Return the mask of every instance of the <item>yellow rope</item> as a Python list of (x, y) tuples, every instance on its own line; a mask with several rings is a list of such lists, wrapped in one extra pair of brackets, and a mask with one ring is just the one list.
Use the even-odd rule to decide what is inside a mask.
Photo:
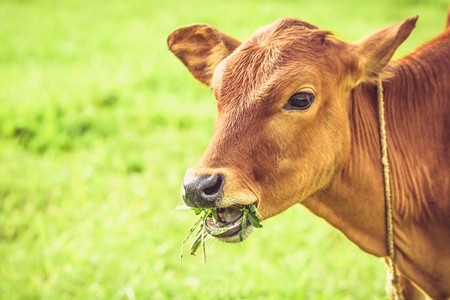
[(390, 280), (392, 292), (395, 300), (402, 300), (404, 299), (399, 287), (398, 277), (395, 268), (395, 255), (393, 234), (394, 234), (392, 218), (392, 207), (390, 183), (389, 163), (388, 158), (386, 136), (386, 125), (384, 113), (384, 105), (382, 81), (380, 77), (377, 83), (378, 97), (379, 120), (380, 124), (381, 159), (381, 162), (383, 166), (384, 190), (385, 194), (386, 216), (387, 234), (388, 261), (387, 265), (390, 275)]

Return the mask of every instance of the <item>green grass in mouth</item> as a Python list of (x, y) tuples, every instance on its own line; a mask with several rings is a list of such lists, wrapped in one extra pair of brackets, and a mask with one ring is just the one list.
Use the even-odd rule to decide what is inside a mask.
[[(182, 260), (184, 247), (185, 244), (194, 231), (199, 227), (197, 231), (196, 236), (190, 248), (190, 254), (194, 256), (200, 245), (202, 245), (203, 257), (203, 263), (206, 263), (206, 252), (205, 241), (210, 236), (217, 236), (226, 232), (230, 229), (225, 227), (227, 224), (225, 222), (223, 228), (219, 228), (208, 234), (205, 227), (205, 222), (208, 217), (211, 216), (219, 223), (223, 223), (223, 220), (220, 218), (216, 209), (204, 208), (196, 208), (182, 205), (176, 207), (175, 210), (194, 210), (195, 215), (200, 215), (199, 219), (194, 224), (191, 228), (188, 234), (182, 242), (180, 257), (180, 261)], [(252, 204), (238, 209), (243, 213), (241, 220), (241, 229), (239, 233), (240, 241), (243, 241), (245, 233), (247, 229), (247, 219), (254, 228), (261, 228), (262, 226), (258, 217), (261, 216), (256, 206)]]

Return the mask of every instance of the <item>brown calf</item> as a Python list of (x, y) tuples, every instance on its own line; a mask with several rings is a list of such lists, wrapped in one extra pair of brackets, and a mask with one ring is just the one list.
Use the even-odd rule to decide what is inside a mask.
[[(434, 299), (449, 299), (450, 292), (450, 29), (401, 60), (389, 62), (395, 51), (415, 27), (417, 16), (381, 29), (358, 42), (350, 43), (338, 40), (331, 33), (304, 22), (292, 19), (282, 19), (257, 31), (242, 43), (208, 25), (193, 25), (178, 29), (169, 36), (168, 45), (198, 80), (212, 88), (217, 102), (217, 117), (214, 136), (198, 164), (187, 171), (183, 184), (183, 201), (190, 206), (217, 209), (219, 216), (232, 215), (231, 219), (221, 219), (231, 229), (217, 238), (230, 242), (238, 242), (239, 208), (252, 204), (257, 205), (264, 219), (278, 214), (299, 202), (341, 231), (364, 251), (382, 257), (387, 255), (384, 195), (378, 129), (376, 79), (383, 78), (391, 177), (397, 266), (405, 299), (421, 299), (424, 293)], [(206, 224), (207, 230), (214, 231), (215, 221), (210, 217)], [(245, 234), (251, 234), (250, 225)]]

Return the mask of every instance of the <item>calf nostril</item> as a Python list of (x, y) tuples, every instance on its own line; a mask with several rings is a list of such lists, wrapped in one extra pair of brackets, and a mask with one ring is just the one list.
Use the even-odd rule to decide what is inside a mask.
[(194, 207), (208, 208), (215, 207), (217, 201), (219, 201), (223, 194), (223, 189), (225, 182), (225, 178), (222, 174), (218, 174), (197, 176), (193, 176), (188, 173), (183, 180), (181, 195), (184, 203), (189, 206)]
[(214, 175), (209, 178), (211, 180), (210, 181), (203, 191), (203, 195), (208, 196), (215, 196), (219, 194), (221, 192), (222, 188), (223, 180), (222, 176), (218, 175)]

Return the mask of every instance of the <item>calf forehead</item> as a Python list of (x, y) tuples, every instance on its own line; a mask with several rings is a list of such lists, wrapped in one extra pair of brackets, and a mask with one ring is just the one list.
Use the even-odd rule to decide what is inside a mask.
[(282, 19), (266, 27), (259, 29), (232, 54), (219, 65), (214, 75), (213, 82), (213, 88), (220, 105), (246, 105), (262, 99), (266, 99), (268, 95), (275, 93), (289, 85), (293, 77), (303, 69), (319, 69), (324, 67), (320, 59), (325, 49), (323, 45), (325, 39), (330, 33), (319, 29), (312, 25), (298, 20), (290, 19)]

